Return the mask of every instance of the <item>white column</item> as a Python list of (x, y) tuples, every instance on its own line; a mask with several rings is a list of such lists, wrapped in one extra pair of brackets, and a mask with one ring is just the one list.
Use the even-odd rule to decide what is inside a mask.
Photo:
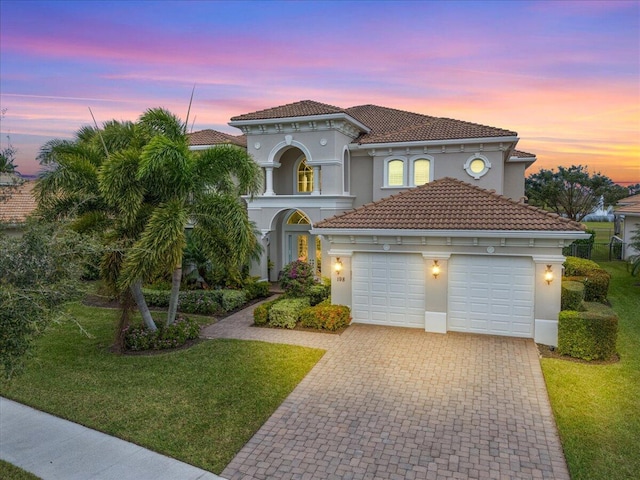
[(265, 167), (265, 180), (266, 186), (264, 194), (266, 196), (271, 196), (275, 195), (275, 193), (273, 189), (273, 167)]
[(312, 195), (320, 195), (320, 167), (314, 165), (313, 170), (313, 190), (311, 194)]

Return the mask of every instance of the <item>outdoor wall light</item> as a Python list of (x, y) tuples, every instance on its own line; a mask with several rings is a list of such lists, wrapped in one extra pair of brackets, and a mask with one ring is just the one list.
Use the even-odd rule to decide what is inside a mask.
[(341, 272), (343, 265), (339, 256), (338, 258), (337, 256), (336, 261), (334, 267), (335, 271), (339, 274)]
[(441, 271), (440, 268), (438, 261), (439, 260), (434, 260), (432, 267), (432, 273), (434, 278), (437, 279)]
[(549, 286), (551, 282), (552, 282), (554, 278), (554, 274), (553, 274), (551, 265), (547, 265), (544, 274), (544, 279)]

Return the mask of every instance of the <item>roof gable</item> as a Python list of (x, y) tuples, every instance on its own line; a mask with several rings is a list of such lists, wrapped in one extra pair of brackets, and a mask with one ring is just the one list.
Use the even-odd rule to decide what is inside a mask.
[(344, 109), (334, 106), (310, 100), (304, 100), (297, 102), (288, 104), (258, 111), (236, 116), (231, 118), (231, 122), (250, 120), (260, 120), (284, 118), (313, 116), (318, 115), (323, 115), (339, 113), (345, 113)]
[(534, 231), (583, 231), (584, 227), (578, 223), (529, 205), (519, 203), (495, 193), (452, 178), (447, 177), (358, 208), (349, 212), (321, 221), (315, 227), (319, 229), (434, 230), (467, 230)]
[(190, 146), (202, 146), (226, 144), (231, 144), (246, 147), (246, 138), (244, 135), (236, 136), (228, 134), (212, 129), (207, 129), (199, 131), (188, 134)]

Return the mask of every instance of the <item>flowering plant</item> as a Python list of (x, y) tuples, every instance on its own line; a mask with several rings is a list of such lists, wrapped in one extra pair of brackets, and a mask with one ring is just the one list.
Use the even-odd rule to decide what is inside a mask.
[(280, 279), (280, 285), (287, 295), (294, 297), (304, 296), (308, 288), (317, 284), (317, 283), (314, 277), (314, 267), (308, 263), (301, 260), (296, 260), (284, 266)]

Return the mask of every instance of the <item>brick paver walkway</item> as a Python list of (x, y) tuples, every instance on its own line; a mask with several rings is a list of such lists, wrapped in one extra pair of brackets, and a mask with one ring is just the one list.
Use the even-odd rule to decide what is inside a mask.
[(569, 480), (568, 474), (540, 367), (536, 347), (532, 340), (450, 333), (442, 336), (413, 329), (352, 325), (342, 336), (252, 328), (249, 309), (206, 329), (205, 336), (243, 338), (320, 347), (329, 351), (224, 470), (222, 476), (228, 479), (428, 479), (469, 478), (506, 479), (523, 478)]

